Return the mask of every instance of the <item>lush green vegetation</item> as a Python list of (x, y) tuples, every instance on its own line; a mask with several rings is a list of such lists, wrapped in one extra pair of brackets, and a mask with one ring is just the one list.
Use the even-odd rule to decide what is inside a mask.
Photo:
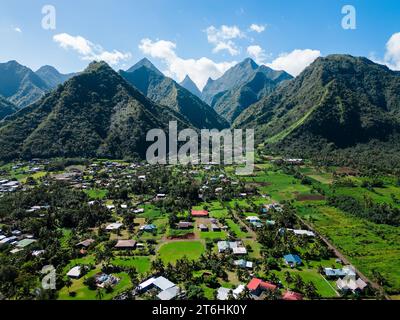
[(158, 254), (162, 261), (166, 263), (171, 262), (175, 263), (178, 260), (186, 256), (189, 260), (194, 260), (198, 259), (205, 249), (203, 244), (198, 241), (179, 241), (163, 244), (159, 249)]

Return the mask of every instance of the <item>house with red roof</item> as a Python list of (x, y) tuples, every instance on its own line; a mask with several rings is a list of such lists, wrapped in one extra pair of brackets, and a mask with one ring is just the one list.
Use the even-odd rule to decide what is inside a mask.
[(208, 217), (209, 213), (207, 210), (192, 210), (191, 213), (192, 216), (195, 217)]
[(281, 299), (291, 301), (296, 301), (303, 300), (303, 298), (302, 294), (295, 292), (290, 291), (286, 291)]
[(275, 291), (277, 288), (277, 286), (269, 282), (266, 282), (262, 280), (257, 278), (253, 278), (248, 284), (247, 287), (251, 293), (252, 294), (258, 296), (264, 291), (268, 291), (267, 290), (271, 291)]

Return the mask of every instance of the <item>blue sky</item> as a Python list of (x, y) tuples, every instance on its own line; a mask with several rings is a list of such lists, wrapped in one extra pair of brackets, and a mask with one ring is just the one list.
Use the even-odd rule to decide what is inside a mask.
[[(103, 58), (116, 68), (127, 68), (146, 55), (166, 74), (180, 81), (187, 72), (201, 88), (209, 76), (215, 78), (232, 65), (248, 56), (273, 67), (284, 69), (295, 75), (319, 55), (342, 53), (370, 57), (396, 68), (400, 67), (400, 36), (391, 38), (400, 31), (400, 1), (394, 0), (377, 1), (371, 0), (327, 0), (323, 1), (311, 0), (258, 0), (205, 0), (201, 1), (185, 0), (148, 0), (144, 1), (126, 0), (91, 0), (79, 1), (53, 0), (0, 0), (0, 62), (15, 60), (35, 70), (45, 64), (51, 64), (63, 72), (81, 71), (93, 58)], [(56, 8), (56, 30), (46, 30), (42, 28), (42, 7), (49, 4)], [(342, 7), (349, 4), (356, 8), (356, 30), (346, 30), (342, 28)], [(386, 46), (391, 39), (389, 52)]]

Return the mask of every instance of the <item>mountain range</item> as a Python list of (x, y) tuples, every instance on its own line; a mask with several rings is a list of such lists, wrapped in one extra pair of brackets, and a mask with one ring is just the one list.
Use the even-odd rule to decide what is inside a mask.
[(68, 80), (74, 76), (78, 74), (75, 73), (65, 74), (60, 73), (58, 70), (51, 66), (47, 65), (42, 67), (35, 72), (46, 84), (49, 88), (54, 89), (54, 88)]
[(223, 76), (216, 80), (209, 80), (203, 91), (202, 96), (203, 100), (208, 103), (221, 115), (229, 122), (231, 123), (245, 110), (251, 105), (270, 94), (280, 83), (293, 78), (289, 74), (283, 71), (276, 71), (264, 65), (260, 66), (249, 57), (242, 62), (229, 69)]
[(177, 121), (180, 128), (193, 127), (180, 114), (169, 108), (158, 105), (143, 96), (140, 92), (130, 85), (116, 72), (104, 62), (94, 62), (82, 73), (72, 78), (52, 91), (35, 103), (6, 118), (0, 126), (0, 160), (38, 157), (42, 158), (57, 157), (105, 157), (110, 158), (143, 157), (147, 149), (146, 134), (148, 130), (158, 128), (167, 130), (169, 121)]
[(184, 79), (180, 84), (183, 87), (189, 91), (193, 94), (200, 98), (201, 98), (202, 93), (201, 92), (197, 86), (189, 76), (187, 75)]
[(25, 107), (42, 97), (49, 88), (42, 78), (41, 78), (30, 69), (21, 65), (15, 61), (10, 61), (6, 63), (0, 63), (0, 94), (19, 108)]
[(0, 121), (6, 117), (16, 112), (17, 111), (17, 107), (9, 101), (3, 97), (1, 95), (0, 98)]
[[(84, 72), (74, 75), (62, 75), (50, 66), (43, 67), (35, 73), (13, 61), (0, 66), (0, 160), (8, 160), (17, 158), (66, 156), (103, 157), (118, 158), (143, 156), (146, 149), (145, 131), (155, 128), (167, 129), (169, 120), (177, 120), (181, 128), (188, 127), (196, 129), (227, 128), (232, 121), (232, 128), (255, 128), (256, 142), (272, 151), (290, 156), (309, 157), (313, 156), (347, 159), (363, 158), (379, 163), (387, 159), (387, 167), (398, 167), (400, 160), (400, 73), (361, 57), (345, 55), (331, 55), (323, 58), (319, 58), (295, 78), (282, 71), (275, 71), (248, 59), (229, 70), (218, 80), (209, 80), (201, 95), (201, 100), (194, 92), (193, 82), (188, 76), (184, 82), (186, 88), (164, 75), (149, 60), (144, 59), (126, 71), (116, 72), (103, 62), (92, 63)], [(26, 107), (27, 100), (38, 100)]]
[[(282, 85), (270, 95), (253, 105), (235, 121), (234, 127), (249, 128), (254, 128), (258, 142), (280, 147), (284, 147), (287, 152), (299, 154), (315, 154), (326, 148), (327, 152), (337, 150), (363, 146), (367, 147), (371, 141), (389, 142), (400, 132), (400, 77), (399, 72), (392, 71), (385, 66), (377, 64), (365, 58), (346, 55), (331, 55), (324, 58), (319, 58), (294, 79)], [(389, 144), (389, 150), (394, 145)]]
[(165, 76), (152, 64), (146, 58), (127, 71), (120, 71), (121, 76), (148, 98), (157, 103), (169, 107), (182, 115), (197, 128), (202, 129), (222, 129), (230, 126), (229, 124), (208, 105), (199, 98), (170, 78)]
[(20, 64), (15, 61), (10, 61), (5, 63), (0, 63), (0, 95), (12, 103), (19, 109), (23, 108), (37, 101), (47, 92), (53, 89), (58, 85), (73, 77), (76, 74), (60, 74), (54, 67), (48, 66), (44, 66), (35, 72), (34, 72), (29, 68)]

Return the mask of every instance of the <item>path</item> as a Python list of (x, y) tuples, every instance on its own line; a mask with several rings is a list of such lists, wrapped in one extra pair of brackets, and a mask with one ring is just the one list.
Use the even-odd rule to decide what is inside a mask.
[(245, 239), (250, 239), (255, 241), (257, 240), (257, 236), (256, 232), (249, 227), (237, 214), (236, 211), (233, 211), (233, 215), (236, 220), (239, 221), (240, 224), (245, 227), (249, 235), (250, 233), (251, 237), (252, 238), (247, 238)]
[[(318, 235), (318, 236), (335, 254), (341, 261), (347, 265), (352, 265), (355, 269), (356, 272), (363, 281), (370, 284), (373, 288), (381, 292), (385, 292), (384, 290), (379, 284), (371, 280), (357, 269), (327, 238), (323, 236), (317, 231), (315, 229), (312, 225), (304, 221), (302, 218), (298, 217), (301, 222), (308, 228)], [(389, 296), (385, 293), (384, 294), (384, 295), (387, 300), (391, 300)]]

